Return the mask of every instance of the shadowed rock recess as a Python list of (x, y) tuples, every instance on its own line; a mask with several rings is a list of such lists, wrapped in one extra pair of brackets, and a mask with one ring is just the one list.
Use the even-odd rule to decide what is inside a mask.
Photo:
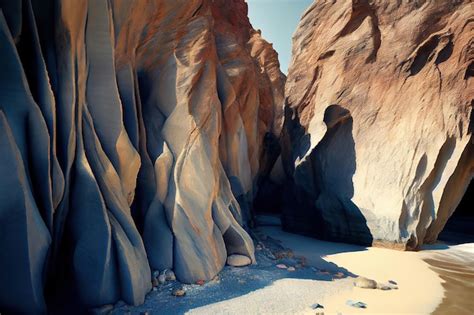
[(243, 227), (249, 220), (249, 206), (257, 189), (260, 164), (273, 159), (265, 157), (264, 138), (277, 140), (282, 126), (284, 76), (280, 71), (276, 52), (251, 26), (247, 17), (247, 6), (243, 0), (47, 0), (0, 0), (0, 306), (2, 312), (43, 313), (71, 297), (78, 306), (88, 308), (123, 300), (130, 304), (140, 304), (151, 287), (151, 270), (173, 269), (180, 281), (210, 280), (219, 272), (230, 254), (245, 255), (255, 262), (253, 242)]
[[(342, 1), (316, 1), (304, 14), (293, 39), (293, 58), (286, 85), (285, 124), (282, 135), (282, 162), (272, 174), (281, 174), (283, 168), (287, 177), (283, 202), (283, 226), (288, 230), (317, 236), (325, 239), (410, 249), (434, 241), (461, 200), (474, 174), (473, 122), (474, 88), (473, 70), (474, 58), (474, 2), (467, 0), (445, 1), (393, 1), (346, 0)], [(284, 182), (279, 175), (274, 181)]]

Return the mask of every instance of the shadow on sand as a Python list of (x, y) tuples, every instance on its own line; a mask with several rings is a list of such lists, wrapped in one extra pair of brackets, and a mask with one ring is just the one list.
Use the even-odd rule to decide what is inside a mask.
[[(131, 307), (124, 305), (118, 306), (112, 314), (140, 314), (146, 312), (150, 314), (183, 314), (190, 310), (239, 297), (269, 286), (281, 279), (297, 279), (306, 280), (329, 281), (351, 277), (357, 277), (352, 272), (333, 263), (326, 261), (323, 257), (334, 254), (344, 252), (365, 250), (365, 247), (345, 244), (337, 244), (320, 241), (284, 232), (281, 229), (278, 216), (258, 216), (257, 221), (257, 226), (252, 232), (259, 248), (256, 252), (257, 264), (240, 268), (235, 268), (226, 266), (218, 276), (218, 280), (211, 281), (202, 286), (196, 285), (184, 285), (186, 296), (179, 298), (171, 295), (172, 290), (183, 285), (173, 282), (159, 286), (157, 291), (151, 292), (143, 305), (136, 307)], [(295, 271), (276, 268), (277, 263), (297, 267)], [(303, 259), (298, 253), (305, 248), (305, 253), (312, 252)], [(290, 248), (286, 248), (281, 245), (283, 238)], [(307, 263), (303, 266), (297, 266), (303, 261)], [(319, 242), (317, 247), (314, 247), (314, 241)], [(306, 250), (309, 245), (310, 251)]]

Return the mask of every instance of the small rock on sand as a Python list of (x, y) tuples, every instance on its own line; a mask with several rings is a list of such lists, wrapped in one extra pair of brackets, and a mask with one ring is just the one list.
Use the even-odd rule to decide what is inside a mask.
[(389, 280), (388, 283), (394, 285), (398, 285), (398, 283), (397, 282), (393, 280)]
[(318, 303), (316, 303), (311, 306), (313, 310), (314, 309), (323, 309), (324, 307), (324, 306)]
[(175, 281), (176, 279), (176, 277), (173, 271), (174, 270), (166, 269), (165, 268), (164, 274), (166, 278), (166, 281)]
[(244, 255), (234, 254), (227, 257), (227, 264), (231, 266), (237, 267), (241, 267), (246, 266), (251, 264), (251, 262), (250, 258)]
[(378, 283), (377, 285), (377, 289), (383, 290), (387, 290), (398, 289), (398, 286), (395, 285), (390, 283), (385, 284), (383, 283)]
[(376, 289), (377, 287), (377, 282), (374, 280), (363, 277), (357, 277), (354, 282), (354, 286), (361, 288), (370, 289)]
[(355, 301), (349, 300), (345, 303), (348, 305), (356, 308), (363, 308), (363, 309), (367, 308), (367, 304), (363, 302), (357, 301), (357, 302)]
[(377, 285), (377, 289), (384, 290), (384, 291), (387, 290), (391, 290), (391, 287), (385, 284), (382, 284), (378, 283)]
[(182, 297), (186, 295), (186, 291), (184, 289), (180, 288), (176, 289), (172, 291), (172, 295), (178, 297)]
[(288, 267), (284, 264), (277, 264), (276, 267), (280, 269), (287, 269)]
[(290, 266), (290, 268), (289, 266), (287, 270), (292, 272), (296, 270), (295, 267)]
[(160, 274), (158, 277), (158, 281), (160, 284), (164, 284), (166, 281), (166, 276), (164, 274)]
[(197, 279), (196, 284), (201, 286), (205, 284), (205, 281), (203, 280), (198, 280)]

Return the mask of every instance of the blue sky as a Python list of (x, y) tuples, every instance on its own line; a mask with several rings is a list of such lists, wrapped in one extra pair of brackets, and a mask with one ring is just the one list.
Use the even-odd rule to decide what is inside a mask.
[(262, 35), (267, 41), (272, 42), (275, 49), (279, 54), (279, 58), (282, 72), (286, 73), (291, 60), (292, 36), (299, 22), (301, 16), (314, 0), (247, 0), (249, 11), (249, 18), (254, 28), (262, 30)]

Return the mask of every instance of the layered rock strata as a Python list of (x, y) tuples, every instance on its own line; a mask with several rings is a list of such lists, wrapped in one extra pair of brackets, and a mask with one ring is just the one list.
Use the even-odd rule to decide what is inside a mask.
[(60, 298), (73, 296), (80, 308), (90, 308), (123, 300), (130, 304), (140, 304), (151, 287), (151, 270), (173, 269), (182, 282), (211, 279), (224, 265), (229, 254), (243, 255), (254, 261), (253, 242), (243, 227), (248, 219), (248, 204), (255, 193), (260, 160), (265, 161), (264, 137), (278, 138), (282, 123), (284, 75), (280, 71), (276, 52), (251, 26), (247, 17), (247, 6), (243, 0), (134, 0), (1, 0), (0, 8), (0, 312), (45, 313)]
[(460, 201), (474, 175), (473, 126), (474, 86), (474, 5), (471, 1), (394, 1), (345, 0), (341, 1), (316, 1), (304, 14), (293, 39), (293, 57), (286, 86), (286, 119), (282, 139), (282, 163), (288, 180), (284, 190), (283, 222), (286, 229), (317, 236), (326, 239), (413, 249), (435, 240)]

